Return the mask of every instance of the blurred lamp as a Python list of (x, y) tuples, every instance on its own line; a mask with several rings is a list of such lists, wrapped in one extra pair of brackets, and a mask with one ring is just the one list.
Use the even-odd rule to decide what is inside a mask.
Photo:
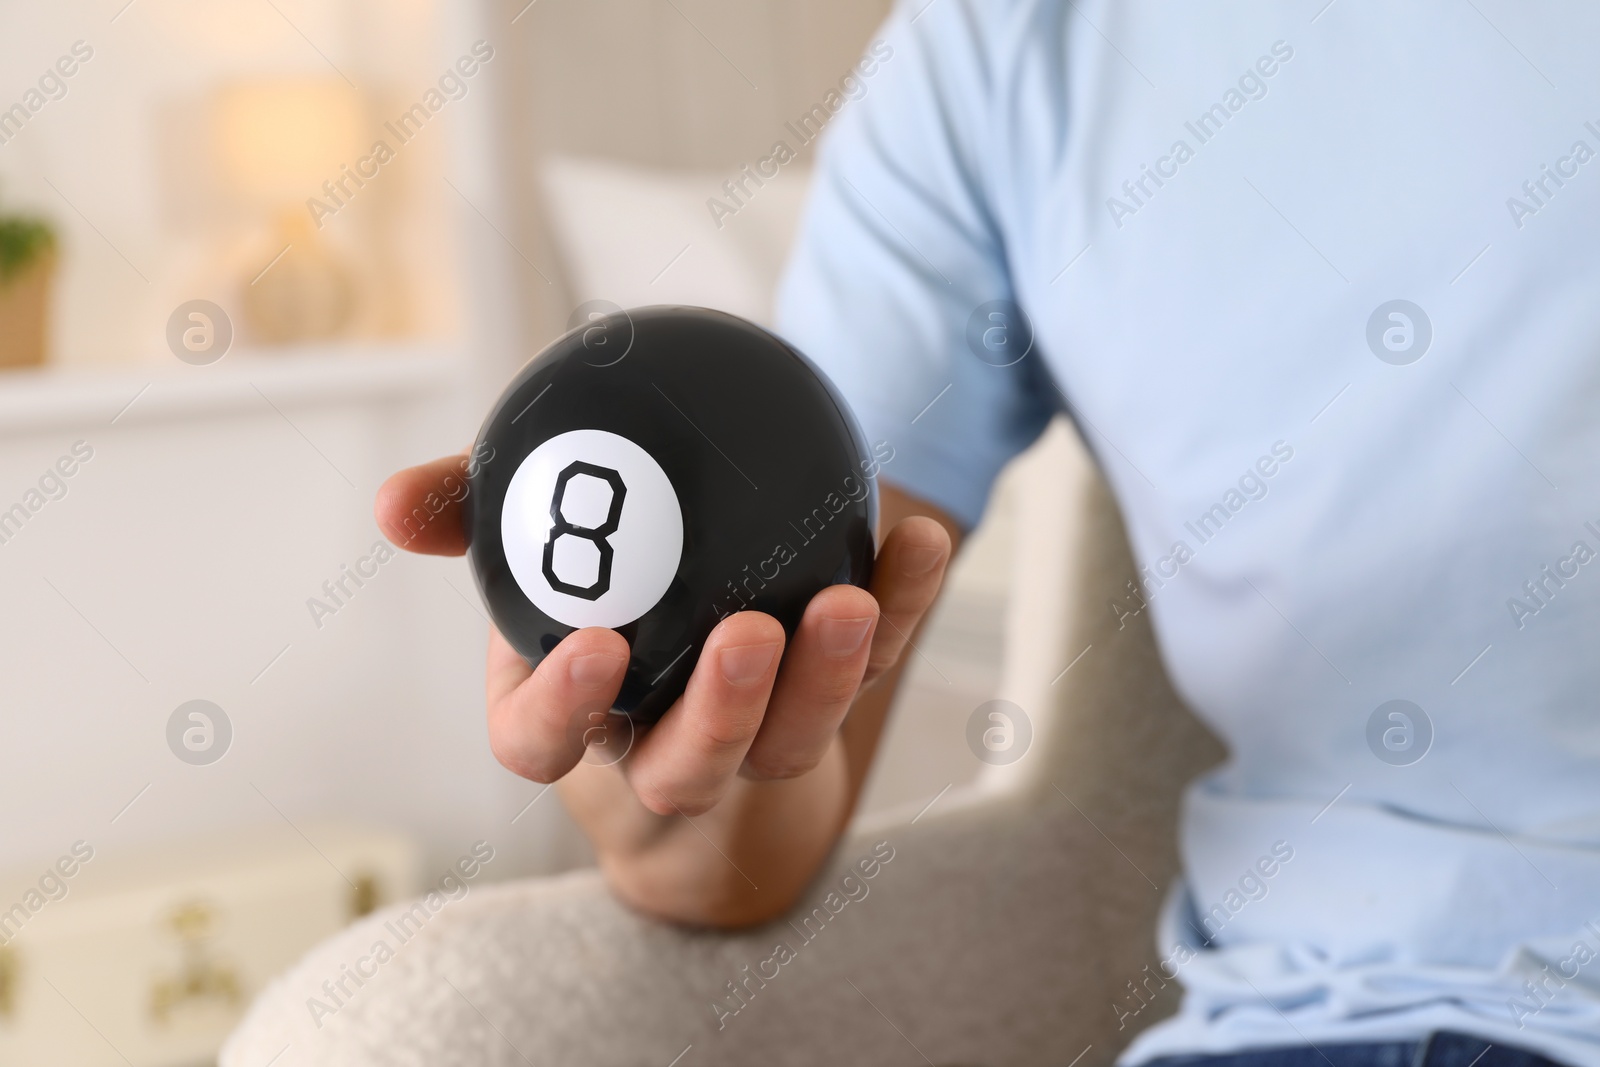
[(302, 204), (307, 197), (320, 194), (322, 182), (338, 177), (340, 168), (359, 155), (364, 109), (358, 92), (339, 80), (313, 80), (236, 85), (222, 90), (218, 97), (216, 134), (224, 176), (232, 191), (254, 205), (276, 208)]
[(355, 287), (351, 272), (318, 236), (305, 201), (321, 194), (323, 183), (339, 178), (341, 168), (359, 156), (365, 109), (359, 92), (337, 79), (263, 82), (235, 85), (222, 89), (216, 98), (214, 136), (220, 171), (229, 192), (250, 210), (273, 217), (276, 237), (273, 250), (288, 249), (264, 274), (241, 281), (246, 324), (257, 339), (270, 344), (306, 341), (334, 336), (352, 319)]

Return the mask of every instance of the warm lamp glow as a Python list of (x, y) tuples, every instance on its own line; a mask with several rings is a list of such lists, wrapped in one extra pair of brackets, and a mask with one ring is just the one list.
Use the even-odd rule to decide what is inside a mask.
[(254, 83), (229, 87), (218, 92), (215, 109), (215, 139), (223, 175), (233, 191), (266, 207), (296, 203), (316, 193), (324, 181), (338, 176), (340, 166), (358, 156), (365, 108), (358, 92), (338, 79)]

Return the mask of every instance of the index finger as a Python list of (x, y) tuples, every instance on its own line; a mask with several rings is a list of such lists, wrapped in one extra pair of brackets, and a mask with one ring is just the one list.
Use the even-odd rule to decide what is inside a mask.
[(468, 493), (469, 456), (465, 450), (459, 454), (402, 470), (390, 476), (379, 489), (374, 502), (374, 514), (380, 530), (391, 543), (405, 550), (421, 554), (458, 556), (466, 552), (466, 537), (461, 506)]
[(583, 726), (603, 724), (619, 690), (630, 657), (627, 643), (618, 632), (593, 626), (567, 635), (533, 671), (494, 628), (490, 630), (487, 672), (487, 715), (491, 750), (502, 764), (524, 778), (549, 783), (565, 775), (583, 756), (591, 731)]

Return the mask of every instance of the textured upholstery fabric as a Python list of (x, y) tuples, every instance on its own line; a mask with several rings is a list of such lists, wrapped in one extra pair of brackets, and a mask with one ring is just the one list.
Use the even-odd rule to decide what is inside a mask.
[[(788, 920), (732, 935), (674, 928), (634, 915), (611, 899), (595, 871), (480, 888), (444, 909), (336, 1013), (315, 1025), (306, 1001), (368, 949), (395, 908), (372, 915), (319, 947), (261, 995), (223, 1053), (221, 1067), (413, 1065), (641, 1065), (982, 1064), (986, 1065), (1107, 1064), (1136, 1031), (1173, 1009), (1177, 988), (1153, 983), (1155, 915), (1177, 868), (1174, 829), (1182, 786), (1222, 756), (1221, 746), (1181, 705), (1168, 683), (1143, 616), (1120, 628), (1108, 602), (1134, 573), (1118, 514), (1102, 482), (1087, 488), (1085, 536), (1078, 550), (1071, 648), (1094, 648), (1051, 689), (1057, 723), (1023, 759), (1038, 762), (1022, 786), (1000, 795), (952, 790), (920, 816), (914, 809), (853, 829), (790, 919), (796, 923), (825, 903), (858, 861), (886, 841), (894, 856), (809, 940)], [(763, 986), (751, 978), (782, 940), (794, 953)], [(726, 983), (746, 980), (745, 1007), (720, 1018), (712, 1002), (737, 1007)], [(1139, 1012), (1129, 982), (1154, 992), (1155, 1000)]]

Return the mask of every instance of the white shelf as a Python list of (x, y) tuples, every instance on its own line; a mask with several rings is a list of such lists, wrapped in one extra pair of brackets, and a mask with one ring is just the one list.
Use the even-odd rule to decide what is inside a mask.
[(122, 368), (48, 368), (0, 373), (0, 436), (62, 426), (163, 421), (261, 405), (263, 395), (278, 406), (303, 406), (359, 400), (395, 399), (424, 393), (463, 379), (469, 366), (465, 355), (449, 344), (430, 343), (392, 345), (304, 347), (280, 351), (235, 351), (210, 366), (189, 366), (178, 361)]

